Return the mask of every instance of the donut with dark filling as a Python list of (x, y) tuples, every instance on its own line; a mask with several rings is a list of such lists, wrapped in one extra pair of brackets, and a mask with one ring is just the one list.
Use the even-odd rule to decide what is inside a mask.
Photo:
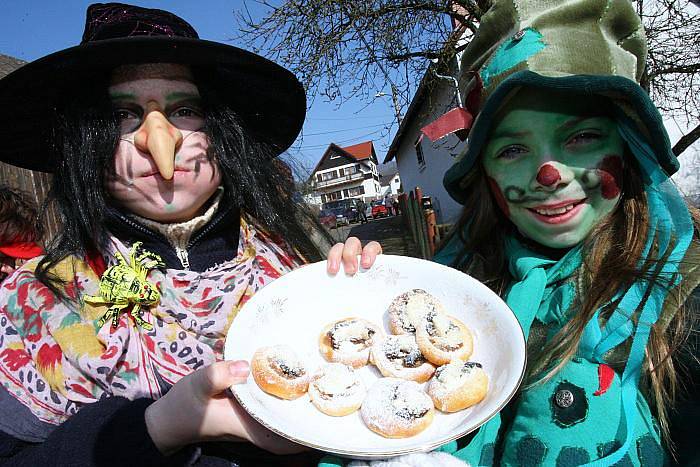
[(482, 401), (486, 395), (488, 386), (488, 377), (481, 364), (476, 362), (464, 362), (457, 359), (450, 363), (439, 367), (428, 385), (427, 392), (433, 401), (436, 408), (444, 412), (456, 412), (472, 406)]
[(291, 400), (299, 397), (306, 393), (309, 385), (310, 377), (305, 366), (290, 347), (285, 345), (277, 345), (258, 349), (254, 354), (251, 361), (251, 373), (257, 385), (265, 392), (283, 399)]
[(374, 344), (371, 351), (371, 360), (373, 364), (377, 366), (382, 375), (388, 377), (393, 377), (420, 382), (426, 382), (432, 375), (435, 368), (425, 357), (420, 350), (418, 346), (414, 335), (410, 334), (402, 335), (388, 335)]
[(377, 338), (382, 336), (381, 329), (376, 325), (362, 318), (351, 317), (336, 321), (327, 325), (322, 331), (319, 337), (319, 350), (327, 361), (346, 364), (356, 368), (362, 367), (368, 363), (371, 347)]
[(392, 334), (412, 334), (416, 331), (415, 327), (416, 321), (420, 319), (427, 313), (431, 311), (443, 312), (443, 308), (440, 302), (432, 295), (422, 289), (413, 289), (397, 296), (389, 306), (387, 312), (389, 329)]
[(323, 413), (333, 416), (344, 416), (354, 412), (359, 409), (364, 399), (366, 392), (364, 384), (351, 366), (340, 363), (329, 363), (319, 370), (313, 377), (308, 390), (312, 403)]
[(370, 387), (360, 410), (363, 421), (371, 430), (387, 438), (404, 438), (416, 435), (426, 429), (432, 422), (434, 415), (434, 408), (431, 400), (418, 383), (395, 378), (383, 378), (378, 380)]
[(473, 349), (473, 341), (472, 334), (465, 324), (453, 317), (440, 313), (429, 311), (416, 325), (416, 341), (421, 351), (429, 361), (435, 365), (443, 365), (455, 359), (465, 361), (471, 356)]

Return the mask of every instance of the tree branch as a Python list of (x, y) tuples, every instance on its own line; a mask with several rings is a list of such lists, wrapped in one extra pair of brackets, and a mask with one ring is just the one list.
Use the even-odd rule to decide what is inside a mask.
[(700, 138), (700, 123), (695, 128), (681, 138), (673, 147), (673, 151), (676, 156), (679, 156), (689, 147), (697, 140)]

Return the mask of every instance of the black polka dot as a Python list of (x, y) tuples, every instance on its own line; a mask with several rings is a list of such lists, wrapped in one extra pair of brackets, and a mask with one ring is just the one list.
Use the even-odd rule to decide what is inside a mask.
[(522, 467), (536, 467), (541, 465), (544, 459), (547, 449), (546, 445), (538, 438), (533, 436), (525, 436), (517, 442), (516, 450), (518, 462), (518, 465)]
[(650, 435), (648, 434), (641, 437), (637, 440), (637, 449), (640, 465), (644, 467), (660, 467), (664, 465), (665, 459), (664, 451), (657, 441)]
[(570, 467), (579, 466), (587, 463), (590, 461), (590, 457), (588, 453), (584, 448), (578, 447), (563, 447), (561, 450), (556, 460), (556, 467)]

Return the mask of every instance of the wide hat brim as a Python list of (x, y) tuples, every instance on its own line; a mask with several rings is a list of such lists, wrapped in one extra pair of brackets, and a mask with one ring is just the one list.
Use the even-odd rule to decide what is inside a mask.
[(605, 75), (576, 75), (552, 77), (546, 76), (530, 71), (519, 71), (505, 78), (485, 102), (471, 128), (465, 149), (458, 159), (444, 175), (443, 184), (451, 197), (461, 204), (465, 201), (467, 193), (472, 187), (462, 185), (465, 175), (474, 167), (488, 138), (492, 126), (507, 98), (518, 89), (524, 87), (538, 87), (592, 96), (596, 95), (609, 97), (612, 101), (625, 104), (624, 112), (636, 123), (642, 134), (650, 144), (657, 158), (658, 163), (668, 176), (676, 172), (680, 166), (674, 153), (660, 113), (646, 92), (635, 82), (625, 77)]
[[(0, 160), (19, 167), (46, 172), (53, 172), (55, 164), (50, 155), (50, 127), (56, 103), (66, 99), (66, 93), (79, 89), (79, 85), (104, 74), (119, 65), (145, 63), (174, 63), (212, 69), (220, 81), (219, 94), (242, 119), (250, 131), (260, 140), (272, 146), (274, 155), (284, 152), (294, 141), (301, 130), (306, 113), (306, 98), (303, 86), (290, 71), (271, 61), (246, 50), (212, 41), (180, 37), (148, 36), (136, 36), (89, 42), (51, 54), (23, 66), (0, 80), (0, 105), (4, 111), (0, 116), (0, 135), (3, 143), (0, 149)], [(80, 100), (79, 95), (69, 97)]]

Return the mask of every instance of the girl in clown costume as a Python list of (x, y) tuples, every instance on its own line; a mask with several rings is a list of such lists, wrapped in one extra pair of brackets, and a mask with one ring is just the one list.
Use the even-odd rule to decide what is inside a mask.
[[(683, 375), (676, 362), (694, 350), (681, 344), (692, 321), (691, 294), (700, 281), (696, 219), (668, 178), (679, 168), (657, 110), (638, 83), (645, 66), (646, 46), (642, 26), (628, 0), (590, 0), (571, 2), (497, 0), (482, 19), (478, 33), (461, 56), (461, 91), (474, 119), (464, 151), (443, 179), (450, 196), (464, 205), (463, 216), (434, 260), (470, 273), (500, 294), (515, 313), (528, 339), (527, 377), (512, 403), (474, 433), (442, 449), (473, 465), (544, 466), (666, 465), (674, 442), (682, 444), (683, 436), (672, 432), (671, 419)], [(680, 445), (677, 459), (683, 466), (697, 460), (697, 448)], [(697, 406), (680, 417), (697, 417)], [(395, 465), (412, 465), (410, 455)]]

